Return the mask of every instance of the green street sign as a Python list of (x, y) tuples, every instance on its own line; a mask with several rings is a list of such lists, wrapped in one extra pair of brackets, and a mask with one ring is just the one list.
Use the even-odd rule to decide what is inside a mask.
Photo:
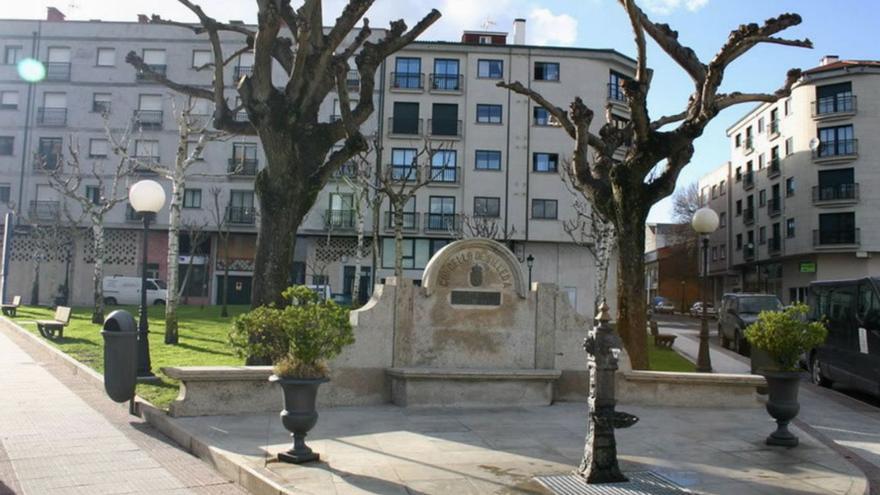
[(799, 266), (800, 270), (798, 270), (802, 273), (815, 273), (816, 271), (816, 262), (801, 262)]

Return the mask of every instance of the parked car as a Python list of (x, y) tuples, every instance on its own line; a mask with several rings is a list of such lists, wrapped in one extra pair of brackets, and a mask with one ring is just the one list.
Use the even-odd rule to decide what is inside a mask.
[[(121, 276), (108, 276), (103, 278), (103, 293), (105, 305), (136, 305), (140, 304), (141, 298), (141, 287), (142, 281), (141, 277)], [(147, 278), (147, 303), (151, 305), (164, 305), (167, 299), (167, 288), (165, 282), (159, 279)]]
[(722, 347), (729, 348), (742, 355), (749, 356), (749, 345), (745, 338), (744, 332), (746, 328), (757, 320), (758, 314), (762, 311), (781, 311), (783, 306), (778, 297), (771, 294), (749, 293), (732, 293), (723, 295), (718, 314), (718, 331)]
[[(694, 303), (690, 309), (690, 315), (698, 318), (702, 316), (702, 302), (698, 302)], [(716, 317), (716, 311), (712, 303), (706, 303), (706, 313), (708, 317)]]
[(675, 305), (671, 301), (664, 297), (659, 296), (654, 298), (652, 302), (651, 307), (654, 313), (663, 314), (663, 313), (670, 314), (674, 313), (675, 309)]
[(826, 342), (809, 353), (808, 360), (812, 382), (826, 387), (836, 382), (876, 395), (880, 395), (880, 278), (868, 277), (850, 280), (812, 282), (810, 289), (811, 319), (824, 319), (828, 329)]

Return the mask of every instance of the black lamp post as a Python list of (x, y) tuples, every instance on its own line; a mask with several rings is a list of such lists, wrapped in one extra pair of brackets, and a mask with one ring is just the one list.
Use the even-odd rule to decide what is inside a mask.
[(528, 283), (529, 289), (527, 290), (531, 290), (532, 282), (532, 271), (534, 263), (535, 257), (531, 254), (529, 254), (526, 259), (526, 261), (528, 269)]
[(712, 369), (709, 348), (709, 335), (707, 315), (706, 290), (708, 280), (708, 254), (709, 242), (708, 235), (717, 230), (719, 223), (719, 218), (716, 212), (710, 208), (704, 207), (695, 212), (692, 219), (692, 226), (698, 235), (702, 236), (702, 270), (703, 282), (701, 290), (702, 309), (701, 314), (701, 324), (697, 365), (697, 372), (711, 373)]
[(133, 209), (142, 215), (143, 221), (143, 236), (141, 286), (141, 298), (139, 312), (138, 341), (138, 364), (137, 377), (142, 378), (151, 378), (155, 376), (151, 370), (151, 364), (148, 337), (147, 294), (148, 235), (150, 222), (156, 214), (165, 204), (165, 191), (159, 183), (151, 180), (143, 180), (132, 185), (129, 191), (129, 201)]

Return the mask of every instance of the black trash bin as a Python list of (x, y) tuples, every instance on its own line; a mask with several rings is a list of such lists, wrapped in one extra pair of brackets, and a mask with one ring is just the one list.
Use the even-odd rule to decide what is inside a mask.
[(104, 380), (105, 390), (111, 399), (120, 403), (131, 400), (134, 396), (137, 379), (137, 326), (131, 314), (123, 310), (115, 310), (109, 314), (105, 320), (101, 334), (104, 339)]

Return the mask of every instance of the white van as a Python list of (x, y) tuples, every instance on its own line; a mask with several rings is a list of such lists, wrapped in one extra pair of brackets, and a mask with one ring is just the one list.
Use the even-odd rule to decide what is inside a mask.
[[(103, 292), (105, 305), (136, 305), (140, 304), (141, 277), (119, 276), (108, 276), (103, 279)], [(147, 303), (151, 305), (164, 305), (167, 298), (167, 288), (164, 281), (157, 279), (147, 278)]]

